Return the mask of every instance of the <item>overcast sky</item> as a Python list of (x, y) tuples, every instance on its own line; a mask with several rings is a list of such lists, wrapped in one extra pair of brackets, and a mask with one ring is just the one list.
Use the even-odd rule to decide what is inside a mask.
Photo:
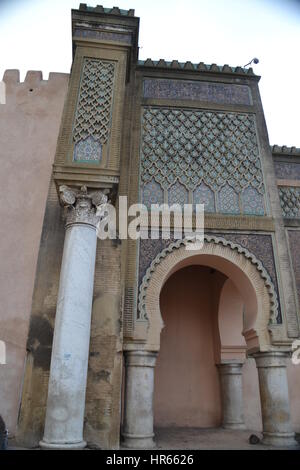
[[(300, 53), (300, 0), (111, 0), (112, 3), (103, 3), (104, 7), (118, 6), (124, 9), (134, 8), (136, 16), (141, 17), (139, 42), (140, 48), (140, 59), (160, 59), (212, 63), (243, 66), (254, 57), (258, 57), (260, 62), (253, 67), (256, 73), (261, 76), (260, 87), (271, 144), (294, 146), (300, 147)], [(22, 81), (27, 70), (42, 70), (46, 80), (50, 71), (59, 72), (69, 72), (71, 63), (71, 8), (78, 8), (80, 2), (72, 0), (0, 0), (0, 80), (5, 69), (20, 69)], [(102, 2), (90, 0), (87, 4), (93, 6)]]

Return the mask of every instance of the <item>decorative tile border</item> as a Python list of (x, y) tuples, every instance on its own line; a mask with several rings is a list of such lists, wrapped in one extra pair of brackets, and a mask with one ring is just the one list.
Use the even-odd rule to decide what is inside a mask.
[(229, 104), (252, 105), (251, 93), (249, 87), (245, 85), (238, 85), (217, 83), (198, 81), (179, 80), (171, 79), (146, 78), (144, 81), (144, 88), (143, 92), (145, 98), (159, 99), (190, 100), (197, 100), (220, 104)]
[(88, 38), (100, 40), (105, 40), (109, 41), (125, 43), (130, 45), (132, 42), (132, 36), (129, 34), (124, 34), (113, 32), (101, 31), (93, 30), (89, 29), (87, 30), (80, 28), (76, 28), (73, 34), (75, 38)]

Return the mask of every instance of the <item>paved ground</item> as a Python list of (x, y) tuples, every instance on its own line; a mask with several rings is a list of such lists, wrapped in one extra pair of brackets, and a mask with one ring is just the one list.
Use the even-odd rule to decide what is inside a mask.
[(156, 430), (156, 449), (194, 449), (219, 450), (223, 449), (228, 450), (266, 450), (271, 448), (262, 444), (252, 445), (249, 442), (249, 438), (251, 434), (254, 434), (261, 438), (261, 434), (253, 431), (227, 430), (220, 428), (207, 429), (191, 428), (161, 428)]

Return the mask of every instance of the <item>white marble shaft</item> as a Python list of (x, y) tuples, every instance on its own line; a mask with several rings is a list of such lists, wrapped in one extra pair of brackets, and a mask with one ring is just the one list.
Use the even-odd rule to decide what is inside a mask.
[(122, 435), (123, 437), (123, 444), (125, 447), (146, 449), (154, 447), (153, 416), (154, 369), (158, 353), (145, 351), (127, 351), (125, 354), (125, 365), (126, 369), (125, 386), (124, 423)]
[(290, 414), (289, 399), (286, 366), (287, 354), (282, 352), (263, 352), (254, 354), (258, 371), (263, 427), (263, 444), (277, 446), (293, 446), (297, 445), (292, 428)]
[(218, 364), (220, 379), (222, 402), (223, 419), (222, 426), (229, 429), (245, 429), (243, 410), (243, 395), (242, 372), (243, 363), (233, 362), (226, 362), (224, 363)]
[(93, 293), (96, 246), (97, 240), (95, 222), (95, 213), (96, 209), (89, 198), (79, 195), (76, 199), (76, 205), (68, 207), (68, 213), (59, 288), (52, 352), (44, 436), (39, 445), (43, 448), (61, 448), (68, 449), (85, 447), (86, 443), (83, 439), (83, 429), (90, 334), (90, 328)]

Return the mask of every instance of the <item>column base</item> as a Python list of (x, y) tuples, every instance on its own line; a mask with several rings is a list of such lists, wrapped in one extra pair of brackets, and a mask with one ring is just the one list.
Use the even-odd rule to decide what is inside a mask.
[(73, 443), (55, 443), (47, 442), (43, 440), (39, 442), (39, 446), (43, 449), (54, 450), (74, 450), (79, 449), (77, 450), (83, 449), (86, 447), (87, 443), (84, 441), (77, 442)]
[(261, 442), (264, 445), (272, 446), (277, 447), (295, 447), (299, 446), (295, 438), (295, 433), (273, 433), (263, 432), (263, 438)]
[(245, 424), (243, 423), (229, 423), (225, 424), (222, 424), (222, 428), (230, 430), (245, 430), (246, 428)]
[(123, 433), (122, 436), (122, 444), (121, 442), (122, 447), (124, 447), (134, 449), (151, 449), (155, 447), (155, 443), (153, 438), (155, 434), (144, 436), (135, 435), (131, 434)]

